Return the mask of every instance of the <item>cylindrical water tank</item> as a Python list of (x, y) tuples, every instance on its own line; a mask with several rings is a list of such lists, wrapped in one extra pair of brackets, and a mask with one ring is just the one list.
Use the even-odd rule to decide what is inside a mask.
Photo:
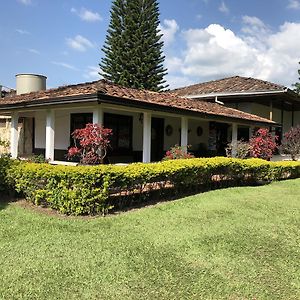
[(46, 81), (47, 77), (42, 75), (32, 74), (17, 74), (16, 77), (16, 89), (17, 95), (44, 90), (46, 90)]

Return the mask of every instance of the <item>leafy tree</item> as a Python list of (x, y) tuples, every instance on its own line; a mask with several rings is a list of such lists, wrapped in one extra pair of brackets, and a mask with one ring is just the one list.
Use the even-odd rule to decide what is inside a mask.
[(297, 158), (300, 154), (300, 127), (299, 125), (295, 127), (292, 127), (289, 131), (284, 134), (284, 137), (281, 144), (280, 149), (283, 154), (290, 154), (292, 159), (293, 160), (297, 160)]
[(101, 70), (100, 75), (113, 82), (128, 87), (158, 91), (168, 87), (163, 85), (166, 81), (162, 78), (167, 74), (163, 64), (165, 58), (162, 54), (163, 41), (161, 39), (162, 35), (159, 31), (159, 10), (157, 0), (114, 0), (112, 4), (110, 24), (108, 30), (105, 43), (102, 49), (105, 55), (102, 59), (100, 65)]
[[(297, 82), (298, 83), (293, 84), (294, 88), (294, 91), (299, 94), (300, 94), (300, 82)], [(300, 69), (298, 69), (298, 75), (300, 76)], [(300, 77), (299, 77), (299, 81), (300, 81)], [(299, 63), (300, 65), (300, 62)]]

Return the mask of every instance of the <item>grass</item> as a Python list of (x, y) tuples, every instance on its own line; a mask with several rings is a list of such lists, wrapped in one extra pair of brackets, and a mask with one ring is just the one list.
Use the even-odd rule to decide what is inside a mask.
[(286, 299), (300, 299), (300, 180), (291, 180), (260, 187), (247, 187), (213, 191), (175, 201), (125, 213), (121, 215), (86, 219), (80, 218), (66, 218), (46, 215), (31, 209), (22, 207), (18, 203), (0, 204), (0, 299)]

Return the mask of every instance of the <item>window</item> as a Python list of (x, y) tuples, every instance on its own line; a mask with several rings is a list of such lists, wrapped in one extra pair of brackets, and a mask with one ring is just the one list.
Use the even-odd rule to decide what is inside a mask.
[(111, 141), (111, 151), (110, 149), (111, 154), (122, 154), (122, 155), (130, 153), (132, 150), (132, 128), (133, 118), (130, 116), (121, 115), (105, 113), (104, 116), (104, 127), (112, 129), (112, 135), (110, 139)]
[[(104, 127), (112, 129), (112, 136), (110, 137), (111, 145), (110, 153), (118, 155), (119, 154), (129, 154), (132, 150), (132, 128), (133, 118), (130, 116), (106, 113), (104, 115)], [(76, 129), (80, 129), (85, 127), (89, 123), (93, 122), (93, 113), (77, 113), (75, 114), (71, 114), (71, 134)], [(70, 137), (71, 145), (72, 146), (74, 145), (74, 141), (72, 137)]]
[[(93, 114), (91, 113), (78, 113), (74, 114), (71, 114), (71, 127), (70, 125), (71, 130), (71, 134), (75, 131), (73, 130), (85, 128), (86, 124), (91, 123), (92, 123), (93, 118)], [(71, 135), (70, 138), (70, 142), (71, 146), (74, 146), (74, 141)]]

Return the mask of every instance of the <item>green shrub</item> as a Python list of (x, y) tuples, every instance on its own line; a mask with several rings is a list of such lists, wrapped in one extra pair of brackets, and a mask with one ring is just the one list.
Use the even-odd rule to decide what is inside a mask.
[(8, 171), (12, 163), (12, 160), (10, 159), (10, 155), (6, 154), (0, 154), (0, 193), (7, 193), (9, 189), (8, 185), (7, 178)]
[(251, 159), (245, 160), (230, 158), (216, 157), (214, 158), (201, 158), (177, 160), (171, 160), (158, 163), (145, 164), (139, 163), (126, 166), (107, 165), (93, 166), (55, 166), (47, 164), (26, 163), (22, 162), (15, 164), (10, 168), (8, 176), (17, 192), (22, 192), (27, 199), (38, 205), (42, 204), (47, 205), (65, 214), (72, 214), (76, 215), (105, 213), (113, 206), (131, 205), (133, 201), (143, 201), (154, 192), (157, 197), (162, 197), (167, 191), (172, 193), (194, 191), (201, 187), (210, 188), (216, 186), (229, 186), (247, 184), (254, 184), (261, 181), (268, 181), (300, 177), (300, 162), (269, 162), (259, 159)]

